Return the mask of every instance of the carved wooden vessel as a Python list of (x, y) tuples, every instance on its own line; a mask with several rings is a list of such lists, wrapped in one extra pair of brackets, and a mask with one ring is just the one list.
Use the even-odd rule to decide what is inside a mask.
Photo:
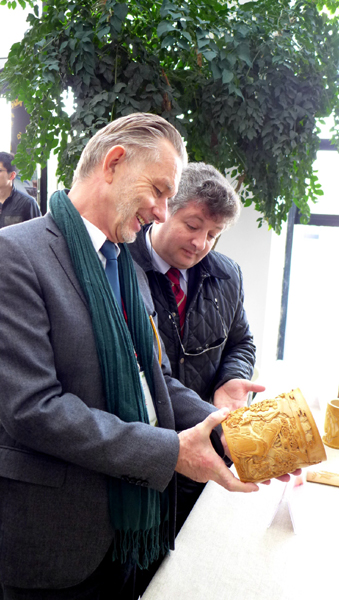
[(253, 404), (249, 407), (243, 407), (231, 412), (222, 425), (228, 447), (240, 480), (244, 482), (258, 482), (277, 477), (292, 472), (296, 469), (319, 463), (326, 459), (326, 453), (316, 425), (311, 412), (299, 388), (288, 393), (284, 393), (272, 400), (266, 400)]
[(328, 402), (325, 417), (324, 432), (325, 434), (322, 439), (325, 444), (333, 448), (339, 449), (339, 398)]

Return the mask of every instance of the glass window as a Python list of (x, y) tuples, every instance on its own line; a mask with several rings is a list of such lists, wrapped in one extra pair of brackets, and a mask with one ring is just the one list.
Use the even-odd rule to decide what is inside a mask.
[(337, 151), (321, 150), (317, 154), (317, 158), (314, 164), (314, 168), (317, 172), (317, 175), (321, 184), (324, 195), (319, 197), (319, 201), (315, 204), (311, 203), (311, 214), (328, 214), (339, 215), (339, 188), (338, 184), (339, 164), (339, 154)]
[(309, 373), (310, 381), (317, 385), (320, 397), (330, 387), (331, 393), (337, 392), (339, 384), (339, 308), (338, 304), (339, 294), (339, 227), (332, 227), (305, 225), (295, 225), (294, 229), (288, 303), (284, 353), (284, 359), (291, 364), (298, 365), (298, 370)]

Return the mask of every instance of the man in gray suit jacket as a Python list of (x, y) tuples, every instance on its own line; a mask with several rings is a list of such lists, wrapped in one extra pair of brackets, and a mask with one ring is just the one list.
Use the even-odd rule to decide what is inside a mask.
[[(211, 445), (221, 441), (215, 430), (228, 413), (227, 408), (218, 411), (172, 378), (154, 326), (156, 316), (142, 272), (138, 275), (147, 308), (142, 305), (133, 267), (125, 242), (132, 242), (143, 223), (165, 220), (168, 196), (175, 194), (186, 155), (179, 133), (160, 117), (136, 113), (109, 124), (92, 138), (81, 156), (70, 193), (58, 192), (50, 199), (51, 214), (0, 232), (0, 372), (0, 579), (5, 600), (31, 600), (137, 598), (139, 591), (136, 573), (158, 559), (173, 544), (175, 503), (174, 476), (176, 471), (198, 481), (213, 480), (231, 491), (253, 492), (259, 488), (252, 483), (244, 484), (234, 477)], [(121, 299), (114, 295), (104, 271), (110, 259), (104, 256), (103, 244), (107, 241), (117, 248)]]

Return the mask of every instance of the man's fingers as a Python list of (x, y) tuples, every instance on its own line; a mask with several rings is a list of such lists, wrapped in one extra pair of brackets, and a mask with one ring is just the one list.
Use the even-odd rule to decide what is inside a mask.
[(242, 482), (227, 468), (227, 478), (221, 481), (216, 481), (222, 486), (229, 491), (236, 492), (249, 493), (254, 492), (259, 490), (259, 486), (257, 484), (249, 482)]
[(210, 434), (215, 427), (221, 423), (226, 419), (230, 412), (229, 408), (224, 407), (210, 414), (205, 420), (201, 422), (198, 426), (205, 430), (206, 434), (210, 435)]
[(251, 384), (248, 391), (257, 392), (257, 393), (265, 391), (265, 386), (259, 384), (251, 383)]
[(292, 475), (297, 476), (301, 475), (302, 474), (302, 470), (303, 469), (299, 468), (297, 469), (291, 473)]
[[(297, 476), (301, 475), (302, 471), (300, 468), (296, 469), (296, 470), (289, 474), (284, 474), (275, 478), (278, 480), (286, 483), (290, 481), (291, 475)], [(271, 480), (267, 480), (260, 483), (264, 484), (269, 484)]]
[(228, 445), (225, 437), (223, 432), (220, 438), (222, 444), (224, 449), (225, 454), (231, 459), (232, 459)]

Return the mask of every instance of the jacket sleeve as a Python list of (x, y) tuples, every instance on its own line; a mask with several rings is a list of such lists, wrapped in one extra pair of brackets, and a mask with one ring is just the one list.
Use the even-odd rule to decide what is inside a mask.
[(38, 205), (35, 199), (33, 198), (31, 198), (29, 209), (29, 215), (28, 219), (32, 219), (41, 216), (41, 213)]
[(233, 320), (219, 366), (215, 377), (213, 393), (222, 385), (231, 379), (251, 379), (255, 363), (256, 349), (251, 332), (244, 307), (244, 300), (243, 279), (240, 267), (234, 263), (238, 270), (239, 283), (238, 288), (238, 296), (236, 300), (236, 308)]

